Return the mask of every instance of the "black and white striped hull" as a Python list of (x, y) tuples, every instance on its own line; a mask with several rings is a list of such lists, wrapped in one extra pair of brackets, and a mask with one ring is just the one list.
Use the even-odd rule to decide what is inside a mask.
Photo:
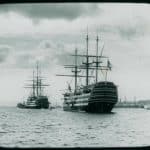
[(90, 96), (90, 93), (86, 94), (78, 95), (73, 95), (69, 97), (67, 97), (64, 103), (63, 108), (63, 109), (67, 111), (67, 110), (71, 111), (82, 110), (86, 110), (86, 109), (88, 105), (88, 100)]
[(66, 96), (65, 95), (64, 100), (65, 98), (63, 108), (65, 111), (81, 111), (83, 110), (87, 112), (96, 113), (107, 113), (111, 112), (111, 111), (116, 103), (117, 103), (118, 97), (117, 91), (117, 87), (111, 82), (100, 82), (96, 84), (95, 84), (92, 89), (90, 93), (83, 93), (79, 95), (75, 95), (72, 93), (71, 92), (70, 96)]

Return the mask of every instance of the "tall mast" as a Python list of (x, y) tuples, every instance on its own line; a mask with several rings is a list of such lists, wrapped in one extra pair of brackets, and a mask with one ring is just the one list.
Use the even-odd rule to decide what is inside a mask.
[(77, 47), (75, 50), (75, 63), (74, 70), (71, 72), (74, 72), (75, 82), (75, 88), (74, 92), (76, 93), (77, 87), (77, 82), (78, 72), (80, 72), (80, 70), (78, 70), (77, 57)]
[(75, 51), (75, 91), (76, 93), (77, 85), (77, 48)]
[(33, 72), (33, 96), (35, 96), (35, 89), (34, 76), (34, 70)]
[(96, 43), (96, 84), (98, 80), (98, 66), (99, 62), (98, 61), (98, 46), (99, 38), (97, 34)]
[(86, 86), (88, 86), (88, 78), (89, 70), (88, 67), (89, 69), (89, 64), (88, 51), (88, 43), (89, 39), (88, 34), (88, 27), (87, 30), (86, 43), (87, 48), (86, 55)]
[[(40, 77), (39, 82), (39, 93), (41, 96), (42, 92), (41, 81), (42, 80)], [(41, 77), (41, 71), (39, 71), (39, 76)]]
[(32, 84), (28, 84), (24, 87), (27, 88), (32, 88), (33, 90), (33, 96), (39, 96), (40, 95), (41, 97), (42, 93), (42, 88), (46, 87), (44, 86), (49, 86), (49, 84), (43, 84), (42, 82), (41, 71), (39, 70), (39, 66), (37, 61), (36, 66), (37, 64), (36, 68), (36, 72), (37, 71), (35, 76), (35, 73), (33, 70), (33, 79), (28, 81), (32, 81)]
[[(82, 55), (83, 54), (77, 54), (77, 50), (76, 50), (74, 55), (70, 55), (73, 56), (75, 56), (75, 64), (73, 65), (65, 65), (65, 68), (73, 68), (75, 69), (71, 72), (75, 73), (72, 75), (68, 75), (56, 74), (56, 76), (61, 76), (74, 77), (75, 79), (75, 91), (76, 93), (77, 85), (77, 77), (84, 77), (86, 78), (85, 82), (86, 80), (86, 86), (85, 84), (86, 88), (89, 84), (89, 80), (88, 79), (92, 77), (92, 78), (94, 77), (95, 79), (95, 76), (89, 76), (89, 69), (92, 70), (96, 71), (96, 82), (98, 82), (98, 70), (106, 70), (106, 66), (98, 65), (103, 62), (98, 60), (100, 59), (98, 58), (102, 59), (100, 58), (109, 58), (106, 56), (102, 56), (102, 52), (104, 47), (104, 45), (101, 51), (101, 55), (99, 57), (98, 54), (98, 46), (99, 38), (97, 34), (96, 43), (97, 47), (96, 48), (96, 55), (90, 55), (88, 54), (89, 50), (89, 38), (88, 31), (87, 29), (86, 42), (86, 54)], [(83, 64), (82, 65), (78, 65), (77, 62), (77, 57), (78, 57), (82, 58), (81, 57), (86, 59), (86, 61), (81, 63)], [(78, 72), (81, 72), (77, 69), (84, 69), (86, 74), (83, 76), (78, 74)], [(90, 58), (95, 58), (95, 61), (91, 62), (89, 62)], [(95, 63), (95, 65), (89, 65), (92, 64)]]
[(36, 89), (37, 97), (39, 95), (38, 91), (39, 85), (38, 80), (39, 82), (38, 75), (38, 61), (37, 64), (37, 78), (36, 85), (37, 83)]
[(65, 65), (65, 68), (73, 68), (75, 69), (71, 71), (75, 74), (71, 75), (66, 75), (60, 74), (56, 74), (56, 76), (61, 76), (74, 77), (75, 79), (75, 88), (74, 93), (76, 93), (77, 87), (77, 78), (80, 77), (85, 77), (87, 79), (86, 82), (87, 80), (87, 84), (88, 86), (88, 78), (92, 77), (94, 76), (89, 76), (87, 73), (86, 76), (84, 75), (79, 75), (78, 73), (82, 71), (78, 69), (87, 69), (88, 71), (89, 67), (89, 64), (91, 63), (84, 62), (86, 63), (83, 62), (84, 65), (83, 66), (79, 65), (78, 64), (77, 59), (78, 55), (79, 57), (84, 57), (88, 58), (89, 57), (87, 52), (87, 55), (79, 55), (77, 53), (77, 49), (75, 49), (75, 54), (70, 56), (74, 56), (75, 58), (75, 64), (71, 65)]

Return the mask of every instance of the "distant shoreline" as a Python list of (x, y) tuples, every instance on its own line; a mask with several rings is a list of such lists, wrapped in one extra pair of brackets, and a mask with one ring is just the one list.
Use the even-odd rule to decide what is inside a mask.
[(125, 102), (118, 102), (115, 106), (115, 108), (144, 108), (144, 105), (146, 105), (143, 101), (143, 104), (141, 101), (135, 102), (131, 101), (133, 102), (127, 101), (123, 101)]

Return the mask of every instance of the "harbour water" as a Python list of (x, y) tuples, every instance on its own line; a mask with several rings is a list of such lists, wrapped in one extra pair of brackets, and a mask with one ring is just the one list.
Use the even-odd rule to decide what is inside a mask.
[(133, 146), (145, 146), (150, 145), (150, 110), (139, 108), (114, 108), (113, 113), (109, 114), (91, 114), (83, 112), (65, 112), (60, 108), (51, 110), (43, 109), (39, 110), (33, 109), (21, 109), (14, 107), (0, 107), (0, 146), (13, 147), (98, 147)]

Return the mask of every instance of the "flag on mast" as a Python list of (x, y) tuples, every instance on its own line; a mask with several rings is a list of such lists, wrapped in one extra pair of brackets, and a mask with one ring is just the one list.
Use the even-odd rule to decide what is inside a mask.
[(107, 66), (111, 71), (112, 66), (109, 60), (107, 60)]

